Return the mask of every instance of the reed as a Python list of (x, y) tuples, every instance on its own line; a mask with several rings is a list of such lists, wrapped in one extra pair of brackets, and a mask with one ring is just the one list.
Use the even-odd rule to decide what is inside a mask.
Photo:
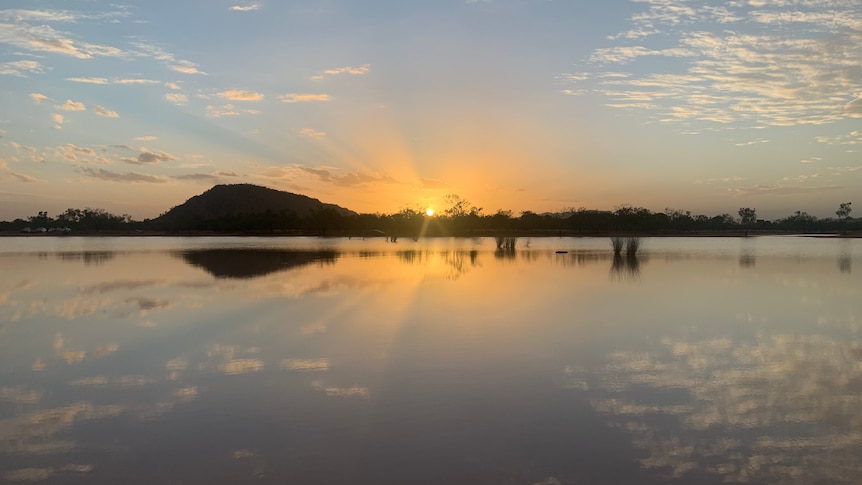
[(613, 249), (614, 255), (620, 255), (625, 245), (625, 238), (616, 236), (610, 238), (611, 240), (611, 244)]
[(642, 245), (641, 237), (627, 237), (625, 243), (626, 257), (632, 258), (636, 257)]
[(497, 249), (514, 250), (517, 242), (517, 237), (509, 236), (495, 236), (495, 240)]

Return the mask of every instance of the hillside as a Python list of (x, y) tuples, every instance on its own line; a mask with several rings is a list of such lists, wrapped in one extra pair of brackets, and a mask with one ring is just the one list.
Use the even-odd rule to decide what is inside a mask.
[(353, 211), (306, 196), (249, 184), (235, 184), (233, 185), (217, 185), (177, 206), (150, 222), (152, 226), (163, 229), (226, 230), (255, 228), (264, 229), (293, 229), (302, 227), (303, 223), (317, 214), (356, 215)]

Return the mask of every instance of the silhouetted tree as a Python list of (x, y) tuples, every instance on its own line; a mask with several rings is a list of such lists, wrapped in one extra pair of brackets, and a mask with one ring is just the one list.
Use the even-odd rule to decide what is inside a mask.
[(740, 218), (740, 224), (747, 225), (756, 223), (757, 219), (756, 209), (752, 208), (745, 207), (738, 209), (738, 214)]

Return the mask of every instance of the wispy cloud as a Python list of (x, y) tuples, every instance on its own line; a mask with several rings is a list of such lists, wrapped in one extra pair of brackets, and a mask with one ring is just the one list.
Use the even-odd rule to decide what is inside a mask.
[(332, 98), (328, 94), (320, 93), (292, 93), (278, 96), (279, 100), (286, 103), (307, 102), (323, 102), (330, 101)]
[[(741, 123), (752, 127), (826, 124), (848, 117), (862, 117), (862, 78), (855, 73), (862, 71), (862, 3), (850, 1), (731, 1), (719, 7), (683, 0), (638, 0), (643, 8), (631, 17), (631, 30), (610, 38), (616, 45), (597, 49), (584, 61), (585, 71), (569, 75), (569, 81), (577, 85), (570, 92), (586, 92), (608, 98), (607, 106), (645, 112), (655, 120), (665, 122), (710, 122), (729, 126)], [(603, 78), (590, 72), (598, 68), (611, 73), (624, 65), (627, 71), (618, 70), (616, 78)]]
[(32, 93), (28, 96), (37, 104), (40, 104), (41, 102), (49, 99), (46, 95), (39, 93)]
[(116, 112), (103, 107), (99, 105), (95, 105), (94, 110), (97, 114), (104, 117), (113, 118), (117, 118), (120, 116)]
[(169, 102), (180, 105), (188, 102), (188, 97), (186, 94), (178, 93), (168, 93), (163, 96)]
[(397, 181), (389, 176), (377, 174), (371, 175), (354, 172), (355, 173), (338, 174), (328, 169), (319, 169), (302, 166), (295, 167), (301, 171), (315, 176), (319, 181), (343, 187), (352, 187), (364, 185), (383, 183), (394, 183)]
[(44, 68), (39, 62), (31, 60), (21, 60), (17, 61), (12, 61), (4, 63), (0, 63), (0, 75), (7, 75), (21, 77), (25, 77), (27, 73), (36, 74), (44, 72)]
[(25, 23), (0, 23), (0, 44), (7, 44), (17, 48), (34, 52), (44, 52), (69, 56), (80, 59), (91, 59), (97, 57), (123, 57), (128, 54), (124, 51), (112, 46), (88, 43), (75, 40), (71, 34), (56, 30), (50, 26), (42, 24), (36, 25), (29, 25)]
[(809, 163), (813, 163), (818, 162), (822, 160), (822, 158), (818, 157), (810, 157), (812, 158), (804, 159), (800, 160), (800, 163), (805, 163), (805, 164)]
[(109, 80), (107, 78), (89, 77), (73, 77), (65, 79), (68, 81), (80, 83), (99, 84), (109, 84)]
[(243, 114), (257, 115), (261, 112), (258, 110), (237, 108), (232, 104), (226, 104), (221, 106), (208, 105), (206, 108), (208, 117), (209, 116), (216, 118), (232, 116), (239, 116)]
[(138, 42), (134, 44), (135, 50), (135, 55), (141, 57), (150, 58), (155, 60), (164, 64), (173, 71), (188, 74), (197, 74), (204, 75), (208, 74), (199, 69), (197, 64), (188, 60), (177, 59), (175, 55), (165, 50), (158, 46), (151, 44), (142, 42)]
[(154, 141), (158, 139), (156, 136), (148, 135), (146, 136), (142, 136), (134, 138), (134, 140), (141, 141)]
[(363, 75), (368, 73), (371, 68), (371, 64), (364, 64), (356, 67), (352, 66), (347, 66), (330, 69), (327, 69), (321, 73), (311, 77), (314, 79), (322, 79), (327, 76), (332, 76), (344, 74), (355, 75)]
[(107, 181), (125, 183), (166, 183), (170, 180), (164, 177), (133, 172), (121, 173), (103, 169), (97, 169), (86, 167), (78, 167), (77, 171), (83, 175), (100, 180)]
[(843, 186), (835, 185), (807, 187), (803, 186), (785, 185), (778, 183), (774, 184), (760, 184), (749, 187), (744, 187), (733, 189), (736, 194), (742, 196), (779, 195), (796, 195), (808, 193), (812, 193), (830, 191), (841, 189)]
[(121, 158), (121, 160), (127, 163), (140, 165), (143, 164), (155, 164), (161, 162), (173, 161), (177, 159), (173, 155), (166, 153), (159, 153), (151, 152), (144, 148), (142, 148), (139, 154), (136, 158)]
[(309, 128), (303, 128), (300, 132), (300, 136), (311, 138), (322, 138), (326, 136), (326, 132), (319, 131)]
[(28, 183), (33, 183), (39, 181), (35, 177), (25, 174), (11, 170), (8, 166), (6, 161), (0, 158), (0, 180), (11, 180), (19, 182)]
[(829, 145), (853, 145), (862, 144), (862, 132), (855, 130), (845, 135), (831, 136), (820, 136), (816, 137), (817, 142)]
[(239, 89), (231, 89), (217, 93), (219, 97), (221, 97), (233, 101), (260, 101), (264, 99), (264, 95), (260, 93)]
[(261, 8), (260, 4), (251, 4), (247, 5), (234, 5), (229, 8), (230, 11), (246, 12), (258, 10)]
[(760, 138), (762, 139), (758, 139), (745, 142), (736, 143), (735, 146), (743, 147), (766, 143), (770, 143), (770, 140)]

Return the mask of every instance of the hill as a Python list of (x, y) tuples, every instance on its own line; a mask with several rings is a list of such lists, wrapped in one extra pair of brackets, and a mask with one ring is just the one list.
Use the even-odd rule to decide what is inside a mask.
[(150, 222), (151, 226), (159, 229), (182, 230), (233, 230), (256, 229), (301, 229), (310, 221), (323, 215), (338, 216), (357, 215), (353, 211), (306, 196), (249, 184), (235, 184), (233, 185), (217, 185), (177, 206)]

